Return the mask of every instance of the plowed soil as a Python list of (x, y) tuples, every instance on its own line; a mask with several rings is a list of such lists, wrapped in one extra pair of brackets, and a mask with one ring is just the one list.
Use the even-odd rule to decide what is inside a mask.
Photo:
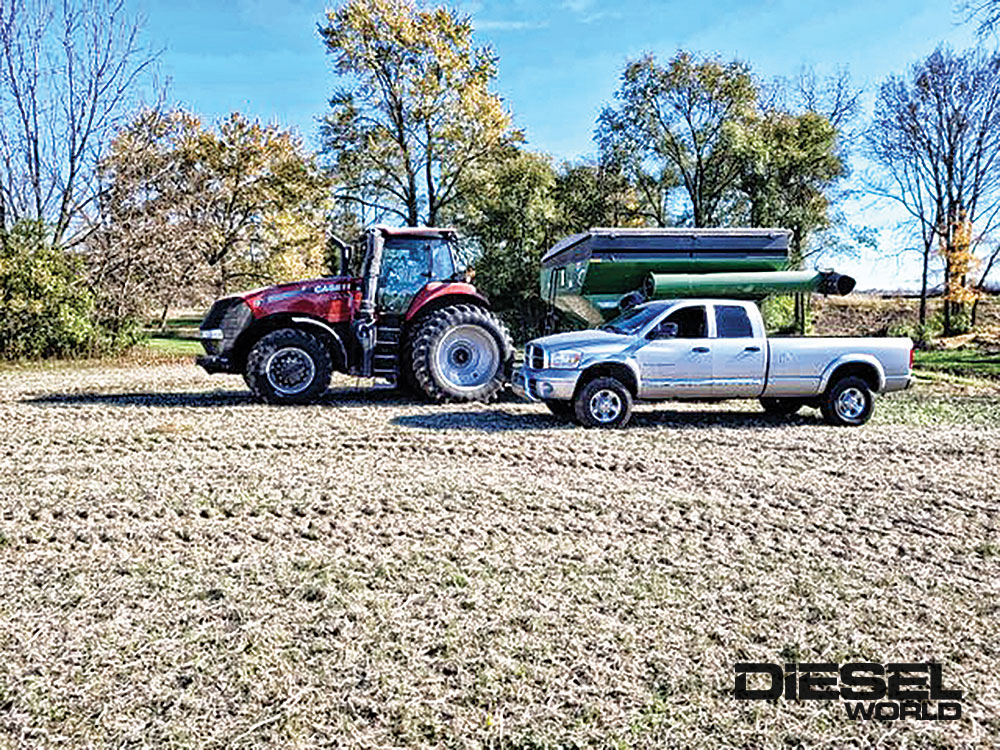
[[(0, 370), (0, 743), (13, 746), (300, 747), (753, 747), (779, 745), (988, 746), (1000, 737), (1000, 395), (990, 384), (928, 384), (878, 401), (874, 420), (862, 429), (828, 428), (811, 409), (792, 419), (766, 418), (754, 402), (641, 406), (631, 427), (608, 433), (563, 425), (540, 406), (516, 403), (431, 406), (341, 379), (317, 406), (282, 408), (252, 404), (239, 378), (206, 376), (187, 362), (139, 366)], [(945, 687), (963, 690), (961, 721), (852, 721), (839, 701), (738, 702), (733, 695), (735, 662), (915, 662), (942, 661)]]

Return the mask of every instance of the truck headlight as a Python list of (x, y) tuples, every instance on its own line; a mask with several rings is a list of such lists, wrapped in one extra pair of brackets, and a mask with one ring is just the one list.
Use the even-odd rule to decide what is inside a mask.
[(582, 357), (582, 351), (565, 350), (563, 351), (557, 351), (551, 354), (549, 364), (550, 368), (567, 369), (575, 368), (579, 363)]
[(224, 340), (224, 331), (221, 329), (200, 329), (200, 338), (204, 341), (220, 341)]

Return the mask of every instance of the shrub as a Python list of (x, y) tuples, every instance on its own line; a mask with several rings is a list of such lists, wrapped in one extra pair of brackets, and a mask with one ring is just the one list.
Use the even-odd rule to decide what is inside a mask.
[(94, 296), (86, 281), (82, 261), (49, 242), (44, 226), (37, 222), (21, 221), (0, 237), (0, 356), (7, 359), (72, 356), (93, 352), (102, 348), (106, 338), (93, 318)]

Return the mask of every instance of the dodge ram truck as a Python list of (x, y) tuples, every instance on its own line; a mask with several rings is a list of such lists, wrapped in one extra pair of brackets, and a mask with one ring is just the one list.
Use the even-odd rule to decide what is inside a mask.
[(547, 336), (528, 342), (523, 365), (515, 371), (512, 381), (514, 391), (528, 400), (544, 402), (556, 416), (590, 427), (621, 427), (630, 420), (633, 402), (684, 399), (758, 399), (766, 413), (791, 416), (804, 406), (817, 407), (830, 425), (860, 426), (872, 416), (875, 394), (906, 389), (912, 378), (912, 340), (904, 338), (767, 337), (759, 308), (751, 301), (711, 299), (654, 300), (631, 308), (599, 328)]

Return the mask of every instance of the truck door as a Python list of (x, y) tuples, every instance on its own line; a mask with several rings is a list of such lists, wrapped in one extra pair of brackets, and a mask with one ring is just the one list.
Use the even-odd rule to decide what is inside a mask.
[(637, 350), (635, 356), (641, 370), (643, 385), (642, 397), (655, 398), (675, 398), (698, 397), (710, 395), (712, 384), (712, 367), (711, 350), (712, 340), (709, 336), (707, 311), (705, 305), (685, 305), (670, 312), (647, 336), (647, 342)]
[(753, 398), (760, 396), (764, 388), (766, 365), (766, 343), (763, 330), (755, 330), (755, 325), (745, 306), (737, 304), (713, 304), (716, 336), (712, 343), (712, 364), (713, 396), (728, 397)]

